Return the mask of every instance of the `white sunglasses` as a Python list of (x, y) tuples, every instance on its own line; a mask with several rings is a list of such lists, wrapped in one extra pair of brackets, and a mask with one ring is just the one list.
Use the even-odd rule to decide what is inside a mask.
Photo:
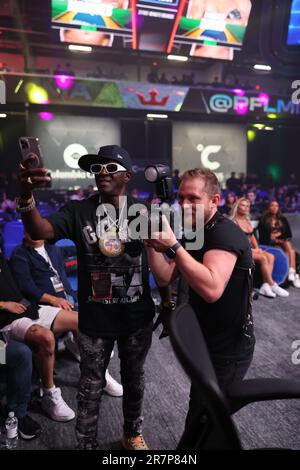
[(90, 173), (95, 174), (100, 174), (104, 168), (107, 173), (109, 174), (113, 174), (120, 171), (127, 171), (127, 169), (117, 163), (111, 163), (103, 164), (95, 163), (90, 166)]

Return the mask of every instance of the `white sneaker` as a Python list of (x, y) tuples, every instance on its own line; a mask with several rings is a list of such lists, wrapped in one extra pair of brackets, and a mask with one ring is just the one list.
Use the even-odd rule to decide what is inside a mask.
[(47, 415), (52, 419), (56, 421), (65, 422), (69, 421), (74, 419), (75, 415), (74, 411), (68, 406), (61, 396), (61, 392), (60, 388), (55, 388), (53, 391), (44, 392), (44, 395), (41, 401), (42, 408)]
[(279, 284), (274, 283), (274, 285), (270, 287), (274, 293), (280, 297), (287, 297), (289, 296), (289, 292), (288, 291), (284, 289), (279, 286), (277, 285)]
[(288, 279), (290, 282), (294, 282), (295, 281), (296, 273), (294, 268), (290, 268), (289, 271)]
[(106, 381), (106, 385), (103, 390), (110, 396), (119, 397), (123, 396), (123, 389), (122, 385), (117, 382), (109, 373), (107, 369), (105, 375)]
[(300, 288), (300, 279), (299, 274), (296, 274), (295, 276), (295, 280), (293, 282), (294, 287), (299, 288)]
[(268, 283), (264, 283), (261, 287), (259, 291), (260, 294), (267, 297), (271, 298), (275, 298), (276, 297), (276, 293), (274, 292), (273, 291), (271, 287)]

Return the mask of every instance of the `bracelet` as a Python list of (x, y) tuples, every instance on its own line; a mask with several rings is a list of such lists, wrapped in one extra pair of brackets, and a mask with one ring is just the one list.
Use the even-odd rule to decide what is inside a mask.
[(5, 302), (4, 301), (0, 301), (0, 310), (6, 309), (5, 308), (4, 304)]
[(32, 200), (30, 204), (24, 205), (25, 206), (20, 205), (20, 199), (18, 199), (16, 200), (17, 204), (16, 209), (19, 213), (24, 213), (28, 212), (32, 210), (36, 207), (36, 203), (34, 198), (32, 195)]
[(33, 195), (30, 196), (30, 197), (26, 199), (22, 198), (22, 196), (16, 197), (16, 200), (17, 204), (22, 205), (27, 205), (31, 203), (33, 199)]

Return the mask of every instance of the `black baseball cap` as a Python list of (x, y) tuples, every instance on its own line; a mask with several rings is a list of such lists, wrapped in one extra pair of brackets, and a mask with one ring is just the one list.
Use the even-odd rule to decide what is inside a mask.
[(129, 171), (132, 172), (132, 162), (129, 153), (124, 149), (117, 145), (106, 145), (108, 146), (103, 146), (99, 148), (98, 154), (87, 154), (80, 157), (78, 161), (78, 164), (80, 168), (90, 173), (90, 165), (97, 163), (104, 163), (108, 160), (117, 162)]

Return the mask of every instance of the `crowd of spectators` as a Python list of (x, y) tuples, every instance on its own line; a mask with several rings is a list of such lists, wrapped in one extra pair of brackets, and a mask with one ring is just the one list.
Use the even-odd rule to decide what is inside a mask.
[(222, 198), (219, 209), (223, 214), (229, 214), (235, 201), (241, 197), (246, 197), (250, 202), (250, 213), (252, 219), (258, 219), (266, 209), (270, 201), (274, 200), (278, 201), (279, 206), (281, 213), (300, 213), (300, 187), (297, 183), (297, 179), (295, 174), (290, 174), (286, 182), (276, 185), (273, 181), (270, 175), (263, 184), (260, 182), (255, 174), (241, 174), (237, 177), (235, 172), (232, 172), (230, 177), (226, 182), (226, 187), (223, 191)]
[[(241, 197), (245, 197), (249, 200), (251, 205), (250, 210), (251, 218), (257, 220), (262, 214), (267, 207), (269, 202), (275, 199), (278, 201), (281, 213), (300, 213), (300, 186), (297, 182), (296, 174), (291, 174), (286, 181), (279, 184), (275, 184), (271, 177), (266, 178), (264, 182), (259, 181), (257, 175), (250, 173), (246, 174), (242, 173), (238, 175), (233, 171), (222, 191), (222, 198), (220, 202), (219, 209), (221, 213), (228, 215), (237, 199)], [(18, 183), (15, 175), (13, 172), (8, 179), (4, 173), (0, 173), (0, 219), (4, 222), (18, 218), (18, 215), (15, 210), (15, 204), (14, 199), (17, 194), (17, 187)], [(40, 199), (41, 203), (47, 203), (50, 211), (53, 205), (53, 211), (58, 209), (61, 205), (69, 200), (78, 200), (88, 197), (94, 193), (94, 188), (92, 184), (86, 189), (79, 187), (74, 190), (59, 191), (51, 190), (41, 192)], [(151, 202), (157, 201), (157, 197), (155, 193), (146, 193), (138, 188), (132, 189), (132, 196), (142, 199), (146, 199)], [(174, 199), (176, 199), (177, 190), (179, 185), (180, 175), (178, 170), (174, 170), (173, 177)]]

